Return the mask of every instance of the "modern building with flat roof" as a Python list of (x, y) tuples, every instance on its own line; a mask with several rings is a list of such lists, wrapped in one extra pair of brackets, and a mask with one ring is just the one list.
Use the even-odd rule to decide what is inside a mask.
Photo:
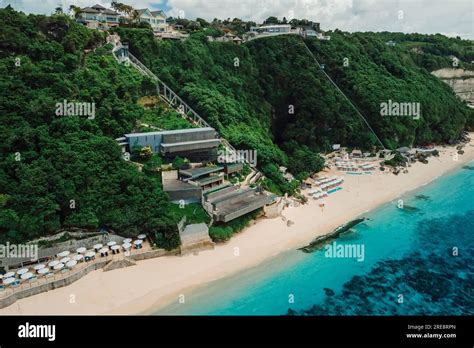
[(254, 33), (263, 34), (275, 34), (290, 33), (291, 29), (291, 25), (289, 24), (267, 24), (259, 26), (250, 28), (250, 32)]
[(223, 166), (211, 166), (209, 167), (205, 167), (186, 169), (180, 169), (178, 175), (180, 180), (187, 183), (198, 186), (203, 190), (206, 190), (223, 184), (224, 180)]
[(204, 193), (203, 204), (204, 208), (213, 216), (214, 221), (225, 223), (263, 207), (273, 202), (276, 197), (275, 195), (264, 191), (260, 191), (255, 188), (248, 187), (242, 188), (238, 186), (229, 186), (218, 190), (207, 193)]
[(184, 157), (198, 161), (207, 160), (211, 161), (217, 159), (217, 149), (220, 143), (215, 129), (208, 127), (196, 128), (138, 133), (125, 134), (125, 138), (130, 152), (134, 152), (135, 149), (149, 146), (154, 153), (159, 153), (165, 157), (169, 158), (173, 158), (177, 156)]
[(162, 182), (163, 190), (167, 193), (169, 197), (171, 202), (177, 204), (181, 202), (190, 203), (197, 203), (201, 202), (202, 191), (201, 187), (188, 183), (178, 179), (178, 170), (172, 170), (170, 171), (162, 171)]

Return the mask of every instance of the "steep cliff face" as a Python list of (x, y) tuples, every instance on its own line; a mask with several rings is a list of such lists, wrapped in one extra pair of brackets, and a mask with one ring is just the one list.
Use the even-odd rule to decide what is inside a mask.
[(467, 70), (463, 69), (454, 69), (444, 68), (432, 72), (433, 75), (439, 78), (450, 86), (454, 91), (462, 100), (466, 101), (471, 108), (474, 108), (474, 71)]
[[(387, 46), (385, 34), (332, 32), (330, 41), (306, 40), (310, 54), (299, 37), (281, 36), (252, 41), (243, 45), (207, 41), (205, 32), (194, 33), (184, 42), (163, 42), (155, 40), (152, 34), (144, 30), (120, 28), (119, 33), (123, 41), (129, 42), (131, 51), (179, 94), (214, 127), (238, 148), (257, 149), (260, 163), (277, 163), (287, 166), (296, 153), (325, 151), (334, 143), (367, 148), (378, 145), (376, 137), (321, 71), (324, 70), (365, 116), (376, 134), (386, 147), (393, 148), (416, 144), (452, 142), (459, 138), (466, 126), (470, 124), (473, 114), (456, 96), (452, 89), (430, 73), (434, 69), (429, 69), (419, 55), (406, 50), (402, 44), (395, 47)], [(382, 117), (381, 105), (390, 101), (418, 104), (421, 110), (421, 118), (399, 117)], [(450, 60), (441, 53), (434, 52), (422, 56), (440, 60), (439, 67), (446, 67)], [(397, 41), (412, 39), (402, 34)], [(449, 39), (443, 37), (435, 37), (436, 42)], [(465, 43), (460, 40), (454, 40), (458, 46)], [(316, 57), (321, 66), (315, 63), (312, 54)]]

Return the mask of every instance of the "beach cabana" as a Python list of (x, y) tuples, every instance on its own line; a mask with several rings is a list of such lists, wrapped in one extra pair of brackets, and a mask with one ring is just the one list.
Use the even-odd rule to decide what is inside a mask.
[(109, 241), (107, 244), (107, 246), (111, 247), (117, 244), (115, 241)]
[(71, 268), (73, 268), (77, 263), (77, 261), (75, 260), (71, 260), (66, 263), (66, 267)]
[(11, 286), (15, 285), (18, 280), (16, 278), (10, 277), (9, 278), (3, 279), (3, 284), (8, 285), (13, 285)]
[(132, 240), (131, 238), (127, 238), (123, 240), (123, 244), (129, 244), (133, 241)]
[(79, 254), (77, 256), (76, 254), (73, 258), (73, 260), (77, 261), (78, 262), (82, 260), (83, 260), (84, 256), (85, 255)]
[(137, 240), (138, 239), (144, 240), (146, 237), (146, 235), (145, 234), (141, 234), (137, 236)]
[(37, 265), (36, 265), (32, 268), (35, 270), (39, 273), (39, 270), (43, 269), (47, 266), (44, 264), (39, 264)]
[(129, 243), (124, 243), (123, 245), (122, 243), (122, 248), (127, 251), (128, 250), (130, 249), (132, 245)]
[(133, 243), (136, 249), (141, 249), (142, 247), (143, 240), (139, 239), (137, 241), (136, 239)]
[(16, 272), (16, 274), (21, 276), (22, 275), (28, 272), (29, 271), (28, 268), (23, 268), (19, 270)]
[(99, 244), (101, 243), (94, 245), (93, 248), (96, 252), (102, 248), (103, 246), (103, 244)]
[(76, 251), (78, 254), (84, 254), (82, 253), (86, 252), (86, 248), (84, 247), (79, 247), (81, 248), (77, 248)]
[(89, 261), (95, 259), (95, 255), (96, 255), (94, 251), (88, 251), (90, 252), (86, 252), (84, 257), (85, 259), (85, 261)]
[(58, 260), (54, 260), (50, 262), (49, 261), (48, 265), (51, 269), (52, 268), (59, 264), (60, 262)]
[(64, 264), (63, 263), (59, 263), (57, 264), (53, 267), (55, 271), (56, 270), (60, 270), (64, 268)]
[(15, 272), (9, 272), (5, 274), (3, 276), (4, 279), (15, 277)]
[(67, 256), (71, 253), (68, 251), (64, 251), (58, 254), (57, 255), (58, 258), (62, 258)]
[(60, 263), (64, 263), (65, 264), (71, 260), (71, 258), (69, 257), (65, 257), (61, 259), (60, 262)]
[(39, 270), (38, 269), (38, 274), (45, 275), (50, 272), (49, 268), (43, 268)]
[(114, 245), (112, 246), (111, 247), (112, 253), (114, 254), (118, 253), (116, 254), (120, 253), (120, 246), (118, 245)]
[(33, 274), (30, 272), (28, 272), (21, 275), (21, 277), (22, 280), (28, 280), (32, 278), (33, 278)]
[(100, 253), (101, 257), (105, 257), (108, 256), (109, 249), (107, 248), (109, 247), (105, 247), (101, 248), (98, 252)]

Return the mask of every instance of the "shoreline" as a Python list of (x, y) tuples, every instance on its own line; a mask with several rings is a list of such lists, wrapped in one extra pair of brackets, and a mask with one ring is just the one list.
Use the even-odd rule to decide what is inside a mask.
[[(226, 244), (218, 244), (214, 250), (201, 251), (198, 255), (166, 256), (139, 262), (134, 266), (109, 272), (96, 271), (89, 274), (68, 286), (19, 300), (10, 306), (0, 310), (0, 315), (37, 314), (105, 314), (109, 315), (122, 314), (152, 314), (178, 300), (180, 295), (187, 295), (197, 288), (253, 267), (286, 251), (303, 247), (317, 238), (330, 233), (339, 226), (361, 216), (383, 204), (390, 202), (431, 183), (440, 177), (461, 167), (474, 159), (474, 140), (464, 146), (465, 153), (455, 162), (451, 156), (456, 152), (455, 147), (440, 147), (440, 157), (430, 157), (428, 164), (416, 163), (409, 169), (409, 173), (396, 175), (373, 171), (373, 175), (347, 175), (337, 172), (345, 178), (343, 189), (324, 199), (326, 205), (323, 211), (318, 205), (320, 201), (309, 199), (307, 204), (294, 208), (286, 208), (282, 214), (294, 223), (288, 227), (281, 217), (273, 219), (260, 219), (234, 236)], [(75, 304), (68, 301), (74, 294)], [(330, 174), (337, 173), (333, 169)]]

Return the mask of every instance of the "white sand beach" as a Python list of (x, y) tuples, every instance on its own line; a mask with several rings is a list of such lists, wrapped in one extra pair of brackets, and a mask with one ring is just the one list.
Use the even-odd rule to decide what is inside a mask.
[[(349, 221), (382, 204), (395, 200), (405, 192), (413, 190), (474, 159), (474, 141), (464, 147), (465, 153), (455, 161), (452, 156), (457, 152), (453, 147), (440, 148), (440, 157), (429, 157), (429, 164), (416, 163), (409, 169), (409, 173), (396, 175), (374, 171), (372, 175), (345, 175), (339, 172), (333, 174), (343, 175), (345, 180), (342, 190), (332, 194), (324, 200), (325, 206), (323, 211), (319, 206), (320, 201), (309, 199), (308, 204), (283, 210), (283, 215), (294, 223), (289, 228), (282, 218), (268, 219), (262, 218), (224, 244), (216, 246), (214, 250), (204, 251), (196, 255), (162, 257), (137, 262), (137, 266), (106, 272), (100, 270), (92, 272), (71, 285), (20, 300), (8, 307), (0, 310), (0, 315), (25, 314), (129, 314), (151, 313), (160, 307), (179, 300), (179, 296), (190, 294), (195, 287), (257, 265), (261, 262), (287, 250), (304, 246), (316, 237), (332, 231), (338, 226)], [(75, 304), (69, 301), (74, 294)]]

